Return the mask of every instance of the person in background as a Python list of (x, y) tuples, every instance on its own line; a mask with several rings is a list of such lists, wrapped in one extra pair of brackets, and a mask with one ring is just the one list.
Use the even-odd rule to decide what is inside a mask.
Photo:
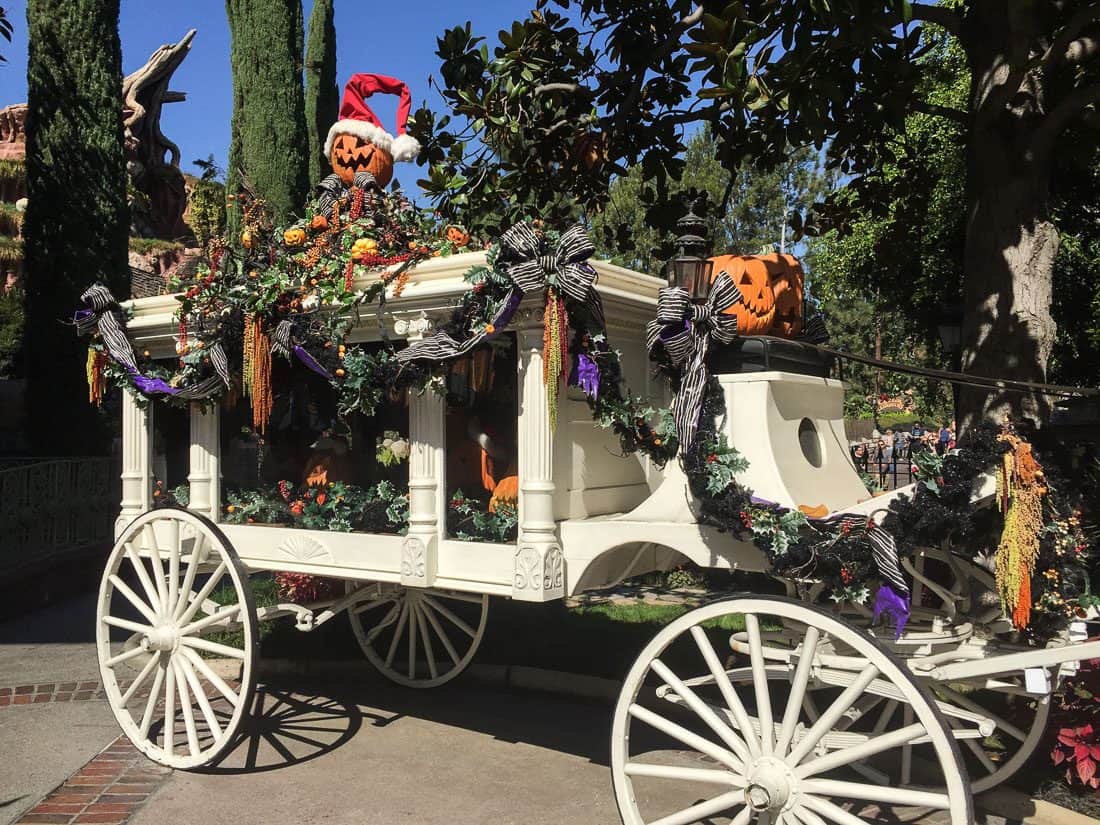
[(894, 468), (894, 446), (893, 442), (892, 431), (888, 430), (886, 436), (880, 441), (879, 470), (879, 477), (880, 487), (885, 490), (890, 488), (887, 483), (887, 478), (892, 477)]
[(922, 438), (925, 431), (923, 427), (922, 422), (918, 420), (919, 421), (914, 422), (911, 428), (910, 433), (911, 440), (918, 440)]
[(953, 440), (953, 434), (946, 423), (940, 427), (936, 445), (936, 453), (942, 456), (948, 448), (948, 444)]

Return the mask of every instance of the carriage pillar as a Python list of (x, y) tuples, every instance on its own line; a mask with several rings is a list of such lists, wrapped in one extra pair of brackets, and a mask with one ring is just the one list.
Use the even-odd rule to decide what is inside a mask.
[(152, 508), (152, 422), (153, 412), (151, 404), (142, 410), (131, 393), (125, 391), (122, 395), (122, 499), (120, 505), (120, 512), (115, 524), (115, 536), (120, 535), (125, 526), (136, 517)]
[(409, 391), (409, 426), (411, 449), (409, 464), (409, 528), (402, 548), (401, 569), (401, 583), (406, 586), (429, 587), (435, 582), (439, 542), (442, 525), (441, 513), (445, 512), (445, 491), (442, 481), (445, 464), (444, 458), (446, 401), (440, 393), (430, 389), (420, 393)]
[(190, 442), (188, 483), (190, 488), (189, 509), (208, 517), (215, 522), (219, 520), (220, 481), (220, 444), (219, 409), (216, 405), (204, 412), (199, 403), (193, 403), (190, 408)]
[(518, 332), (520, 405), (518, 413), (519, 531), (514, 569), (513, 599), (528, 601), (545, 601), (564, 597), (564, 563), (554, 515), (553, 438), (547, 404), (547, 392), (543, 377), (543, 330), (541, 326)]

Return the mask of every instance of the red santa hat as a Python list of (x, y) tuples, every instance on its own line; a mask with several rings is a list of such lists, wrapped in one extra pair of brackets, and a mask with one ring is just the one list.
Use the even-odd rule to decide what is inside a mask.
[[(414, 160), (420, 150), (419, 142), (405, 132), (411, 105), (411, 95), (405, 83), (387, 76), (368, 73), (360, 73), (352, 76), (346, 85), (339, 113), (340, 119), (330, 128), (324, 147), (324, 155), (329, 157), (336, 135), (348, 134), (367, 140), (390, 153), (395, 162)], [(365, 101), (376, 92), (399, 95), (396, 123), (396, 137), (387, 132)]]

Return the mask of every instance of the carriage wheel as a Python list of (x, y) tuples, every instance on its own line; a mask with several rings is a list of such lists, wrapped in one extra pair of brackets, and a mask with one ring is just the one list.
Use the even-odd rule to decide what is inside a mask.
[[(625, 825), (688, 825), (701, 822), (764, 823), (771, 825), (855, 825), (862, 804), (929, 808), (948, 811), (950, 825), (968, 825), (973, 821), (971, 794), (962, 774), (959, 748), (929, 693), (894, 655), (873, 639), (827, 611), (787, 598), (738, 596), (693, 610), (665, 627), (643, 651), (627, 676), (615, 710), (611, 743), (613, 784), (620, 815)], [(906, 752), (919, 755), (929, 774), (921, 784), (942, 786), (943, 790), (883, 786), (866, 780), (852, 765), (870, 759), (879, 765), (900, 762)], [(903, 708), (868, 733), (851, 733), (845, 723), (866, 695), (885, 695)], [(795, 641), (790, 665), (765, 659), (762, 630), (779, 625)], [(824, 667), (819, 657), (837, 644), (859, 654), (855, 668)], [(728, 639), (742, 621), (750, 644), (748, 657), (729, 656)]]
[(131, 521), (111, 552), (101, 583), (97, 611), (97, 648), (105, 693), (115, 717), (130, 740), (152, 760), (179, 770), (214, 762), (229, 747), (252, 701), (255, 686), (254, 667), (259, 641), (253, 598), (246, 572), (226, 538), (210, 520), (189, 511), (167, 508), (148, 512)]
[(351, 625), (360, 646), (370, 662), (387, 679), (406, 687), (431, 688), (447, 683), (462, 673), (472, 660), (484, 635), (487, 622), (488, 595), (434, 589), (410, 588), (392, 584), (378, 584), (374, 589), (366, 589), (367, 599), (348, 610)]

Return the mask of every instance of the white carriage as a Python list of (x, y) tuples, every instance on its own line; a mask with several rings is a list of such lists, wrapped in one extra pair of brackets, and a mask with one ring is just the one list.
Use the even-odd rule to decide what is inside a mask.
[[(490, 596), (541, 603), (612, 585), (625, 578), (691, 561), (703, 567), (768, 573), (768, 562), (754, 546), (698, 524), (686, 480), (675, 461), (662, 471), (636, 455), (620, 456), (614, 436), (595, 425), (581, 395), (559, 398), (556, 430), (551, 428), (543, 372), (541, 307), (522, 306), (514, 319), (518, 537), (513, 543), (463, 541), (448, 535), (448, 409), (443, 396), (408, 393), (409, 525), (404, 536), (225, 523), (222, 480), (227, 460), (219, 410), (190, 410), (186, 477), (190, 487), (189, 509), (153, 508), (155, 409), (142, 410), (128, 395), (123, 403), (123, 501), (100, 594), (97, 635), (106, 694), (125, 733), (153, 760), (181, 769), (216, 761), (230, 746), (252, 702), (259, 646), (258, 621), (289, 613), (306, 632), (346, 611), (365, 654), (384, 676), (409, 687), (436, 687), (462, 673), (485, 632)], [(717, 821), (847, 825), (861, 821), (843, 800), (944, 809), (953, 825), (972, 823), (971, 792), (990, 788), (1014, 773), (1039, 743), (1056, 680), (1076, 660), (1100, 656), (1100, 643), (1029, 648), (1012, 643), (1008, 623), (980, 597), (994, 589), (989, 574), (942, 548), (930, 548), (906, 568), (915, 581), (913, 618), (901, 638), (873, 630), (866, 615), (827, 610), (790, 597), (744, 594), (710, 603), (666, 626), (643, 652), (625, 680), (611, 732), (613, 784), (621, 816), (627, 825), (670, 825)], [(728, 440), (751, 462), (746, 481), (759, 495), (788, 506), (821, 501), (833, 512), (869, 512), (885, 505), (868, 497), (845, 448), (840, 381), (790, 372), (762, 371), (719, 375), (731, 415), (722, 425)], [(596, 262), (609, 339), (621, 350), (626, 379), (636, 390), (662, 396), (650, 380), (643, 331), (656, 306), (659, 279)], [(386, 303), (382, 323), (390, 337), (415, 339), (448, 313), (467, 286), (461, 276), (482, 254), (470, 253), (423, 263), (399, 302)], [(322, 602), (255, 608), (248, 578), (259, 571), (293, 571), (344, 580), (347, 593)], [(134, 300), (128, 333), (138, 348), (169, 358), (176, 349), (173, 296)], [(372, 314), (360, 320), (350, 341), (377, 340), (381, 328)], [(667, 791), (670, 782), (684, 793), (670, 811)], [(984, 746), (992, 739), (1002, 743), (999, 761)]]

